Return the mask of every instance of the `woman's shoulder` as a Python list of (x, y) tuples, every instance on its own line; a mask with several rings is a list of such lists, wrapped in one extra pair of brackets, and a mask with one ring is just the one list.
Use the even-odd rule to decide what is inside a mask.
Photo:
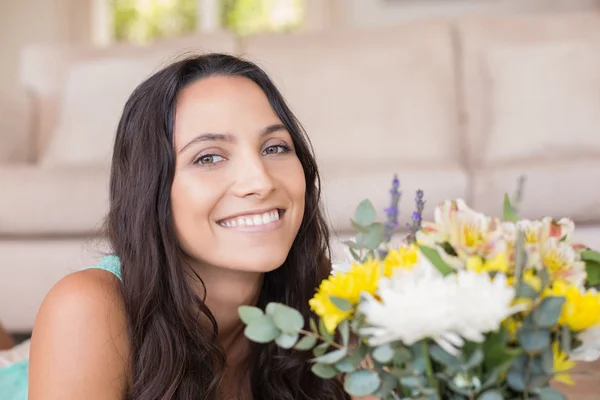
[[(126, 388), (129, 354), (129, 341), (125, 310), (120, 281), (115, 273), (104, 268), (89, 268), (67, 275), (54, 285), (43, 300), (33, 329), (30, 360), (30, 395), (40, 394), (48, 390), (56, 391), (54, 398), (73, 398), (90, 395), (95, 390), (114, 390), (118, 392)], [(115, 398), (120, 398), (120, 393), (115, 393)]]

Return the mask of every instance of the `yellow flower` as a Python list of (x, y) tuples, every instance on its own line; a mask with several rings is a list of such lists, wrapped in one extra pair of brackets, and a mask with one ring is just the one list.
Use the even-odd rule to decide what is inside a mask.
[(362, 264), (353, 264), (347, 273), (340, 273), (331, 276), (327, 279), (322, 281), (317, 292), (309, 302), (311, 308), (323, 321), (326, 328), (330, 333), (334, 332), (339, 323), (346, 319), (351, 318), (353, 310), (343, 311), (337, 308), (330, 300), (330, 296), (338, 297), (346, 300), (353, 305), (357, 304), (363, 291), (372, 294), (377, 290), (381, 272), (381, 267), (379, 261), (375, 260), (370, 260)]
[(567, 354), (559, 349), (558, 342), (553, 342), (553, 350), (554, 362), (553, 367), (555, 375), (554, 374), (554, 379), (559, 382), (569, 385), (574, 385), (574, 382), (569, 373), (565, 373), (570, 370), (575, 366), (575, 362), (569, 359)]
[(487, 272), (500, 272), (507, 273), (509, 269), (509, 265), (506, 253), (500, 252), (494, 257), (484, 261), (481, 257), (477, 256), (472, 256), (467, 259), (466, 268), (473, 271), (480, 273)]
[(411, 246), (405, 247), (401, 247), (397, 249), (390, 250), (387, 255), (383, 262), (384, 267), (384, 271), (383, 273), (385, 277), (391, 277), (395, 268), (399, 268), (412, 269), (418, 261), (418, 247), (414, 244), (409, 245)]
[(554, 282), (551, 289), (547, 290), (547, 295), (554, 296), (563, 296), (566, 300), (563, 306), (561, 315), (559, 319), (559, 324), (568, 326), (574, 331), (581, 331), (600, 324), (600, 295), (594, 290), (584, 291), (578, 287), (565, 281), (561, 280)]

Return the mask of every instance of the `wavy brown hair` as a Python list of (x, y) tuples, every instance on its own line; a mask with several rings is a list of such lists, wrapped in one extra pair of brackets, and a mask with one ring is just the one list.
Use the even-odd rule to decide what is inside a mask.
[[(209, 54), (187, 57), (171, 64), (153, 75), (137, 87), (125, 105), (116, 135), (110, 181), (110, 209), (107, 221), (108, 236), (114, 252), (122, 262), (122, 287), (131, 344), (131, 377), (127, 398), (134, 400), (203, 400), (220, 398), (225, 365), (225, 353), (217, 341), (218, 327), (215, 319), (199, 294), (192, 289), (193, 279), (201, 280), (190, 268), (176, 238), (171, 211), (170, 196), (175, 170), (173, 126), (178, 95), (184, 87), (200, 79), (216, 75), (240, 76), (255, 82), (265, 93), (273, 109), (290, 133), (306, 179), (305, 212), (301, 226), (286, 260), (280, 268), (265, 274), (257, 306), (264, 307), (270, 302), (280, 302), (300, 310), (306, 318), (312, 315), (307, 303), (321, 280), (327, 277), (330, 271), (328, 230), (320, 206), (320, 182), (316, 162), (309, 140), (278, 90), (263, 70), (253, 63), (226, 54)], [(292, 350), (283, 350), (272, 344), (265, 345), (253, 344), (248, 359), (252, 395), (255, 400), (330, 399), (348, 399), (338, 381), (320, 379), (310, 371), (309, 354)], [(200, 329), (199, 321), (206, 318), (212, 323), (212, 330)]]

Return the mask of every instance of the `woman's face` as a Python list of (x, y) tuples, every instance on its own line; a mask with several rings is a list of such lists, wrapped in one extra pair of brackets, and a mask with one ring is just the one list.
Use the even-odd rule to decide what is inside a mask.
[(174, 129), (176, 160), (175, 176), (171, 192), (172, 215), (178, 239), (184, 251), (200, 265), (246, 271), (265, 272), (278, 268), (285, 261), (303, 219), (306, 187), (303, 169), (294, 149), (292, 138), (272, 108), (266, 96), (257, 84), (243, 77), (213, 76), (190, 84), (180, 93), (176, 109)]

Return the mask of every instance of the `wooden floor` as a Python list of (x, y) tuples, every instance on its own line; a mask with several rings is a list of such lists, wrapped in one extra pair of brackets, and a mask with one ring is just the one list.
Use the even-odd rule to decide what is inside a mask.
[(571, 386), (560, 384), (553, 384), (553, 387), (562, 392), (570, 400), (600, 400), (600, 360), (593, 363), (580, 363), (573, 371), (571, 375), (575, 382), (575, 386)]

